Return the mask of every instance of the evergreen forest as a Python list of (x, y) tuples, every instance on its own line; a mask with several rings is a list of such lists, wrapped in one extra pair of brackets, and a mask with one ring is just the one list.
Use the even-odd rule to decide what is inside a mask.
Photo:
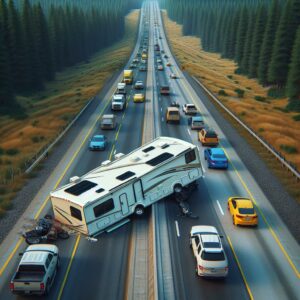
[(45, 82), (54, 80), (56, 73), (79, 62), (88, 60), (91, 55), (121, 39), (124, 33), (125, 15), (133, 8), (137, 8), (138, 0), (116, 0), (112, 1), (102, 0), (49, 0), (45, 1), (33, 0), (0, 0), (0, 114), (12, 114), (21, 107), (16, 102), (16, 95), (31, 93), (43, 89)]
[(222, 57), (232, 59), (239, 65), (235, 73), (246, 75), (251, 78), (257, 78), (262, 85), (272, 87), (269, 91), (270, 96), (286, 95), (289, 99), (287, 108), (292, 111), (300, 111), (300, 0), (162, 0), (160, 4), (167, 9), (168, 15), (172, 20), (182, 25), (183, 35), (194, 35), (200, 38), (203, 49), (207, 51), (221, 53)]

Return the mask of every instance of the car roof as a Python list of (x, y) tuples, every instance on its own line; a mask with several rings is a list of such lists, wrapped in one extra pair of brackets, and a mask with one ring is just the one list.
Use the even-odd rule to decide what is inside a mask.
[(235, 199), (236, 202), (238, 207), (241, 208), (253, 208), (253, 204), (251, 200), (249, 199), (241, 198), (239, 199)]
[(220, 154), (225, 155), (224, 150), (221, 148), (211, 148), (211, 151), (213, 155), (218, 154)]
[(58, 249), (55, 245), (51, 245), (42, 244), (38, 245), (32, 245), (28, 247), (24, 253), (20, 262), (20, 264), (45, 264), (47, 258), (50, 252), (51, 253), (58, 253)]
[(217, 229), (213, 226), (203, 225), (198, 225), (196, 226), (192, 226), (191, 230), (191, 234), (196, 234), (207, 233), (218, 234), (218, 233)]

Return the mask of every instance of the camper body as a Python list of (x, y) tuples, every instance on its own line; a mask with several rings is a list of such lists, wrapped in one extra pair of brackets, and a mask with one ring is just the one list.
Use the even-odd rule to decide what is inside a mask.
[(123, 222), (132, 214), (142, 214), (145, 208), (173, 193), (194, 182), (202, 176), (202, 169), (198, 150), (196, 146), (187, 142), (178, 139), (166, 137), (160, 137), (126, 155), (118, 154), (116, 160), (103, 162), (101, 166), (80, 177), (70, 178), (73, 182), (56, 190), (51, 193), (51, 199), (55, 218), (59, 221), (86, 235), (93, 237)]

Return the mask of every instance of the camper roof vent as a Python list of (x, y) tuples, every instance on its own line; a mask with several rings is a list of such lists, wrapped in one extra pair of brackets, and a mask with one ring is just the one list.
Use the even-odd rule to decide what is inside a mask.
[(149, 153), (144, 153), (143, 155), (144, 157), (148, 157), (149, 155)]
[(69, 181), (71, 183), (78, 183), (80, 181), (80, 177), (76, 176), (74, 176), (70, 178)]
[(101, 165), (101, 166), (105, 166), (111, 163), (111, 161), (110, 160), (106, 160), (102, 162)]
[(114, 156), (115, 159), (118, 159), (122, 157), (123, 156), (125, 155), (122, 153), (116, 153)]
[(170, 146), (167, 142), (162, 142), (164, 143), (160, 143), (159, 146), (161, 149), (164, 149)]
[(132, 162), (137, 162), (141, 160), (141, 158), (137, 156), (133, 156), (131, 159)]

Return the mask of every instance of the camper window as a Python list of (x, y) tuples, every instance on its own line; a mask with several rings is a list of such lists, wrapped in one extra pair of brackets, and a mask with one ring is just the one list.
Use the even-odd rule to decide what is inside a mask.
[(155, 166), (174, 156), (173, 154), (166, 152), (164, 153), (163, 153), (152, 159), (146, 162), (148, 165)]
[(72, 206), (70, 206), (70, 208), (71, 216), (81, 221), (82, 221), (82, 217), (81, 212), (80, 210)]
[(195, 160), (196, 158), (195, 150), (194, 149), (185, 154), (185, 160), (187, 164)]
[(128, 171), (116, 177), (116, 179), (123, 181), (135, 175), (136, 174), (130, 171)]
[(114, 209), (115, 208), (113, 199), (112, 198), (98, 205), (93, 208), (95, 217), (99, 217)]
[(148, 147), (142, 150), (144, 153), (150, 152), (151, 151), (155, 149), (155, 147), (151, 146)]
[(93, 182), (86, 180), (81, 181), (81, 182), (66, 189), (65, 188), (65, 192), (66, 192), (73, 195), (78, 196), (94, 187), (98, 185), (97, 184)]

